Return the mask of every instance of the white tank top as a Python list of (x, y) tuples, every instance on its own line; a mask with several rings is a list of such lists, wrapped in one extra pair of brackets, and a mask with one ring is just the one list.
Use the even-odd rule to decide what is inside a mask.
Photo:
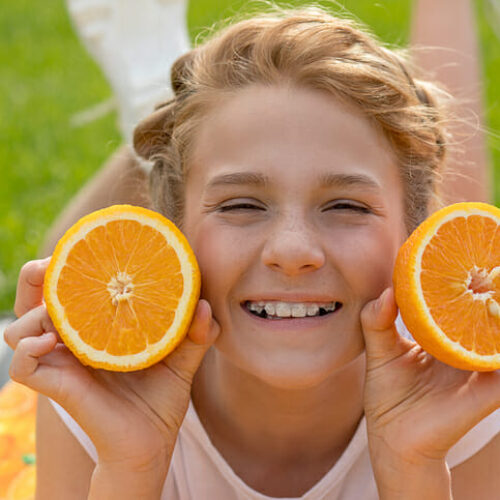
[[(170, 467), (161, 496), (161, 500), (274, 500), (274, 498), (255, 491), (238, 477), (211, 442), (201, 422), (191, 401), (179, 432)], [(352, 439), (337, 462), (327, 474), (307, 492), (300, 497), (280, 497), (281, 500), (379, 500), (369, 455), (365, 417), (360, 422)], [(446, 459), (450, 469), (465, 461), (476, 453), (500, 432), (500, 408), (480, 422), (450, 449)], [(59, 415), (93, 460), (97, 462), (97, 452), (90, 439), (66, 411), (56, 403), (52, 402)], [(414, 340), (399, 316), (396, 321), (396, 327), (401, 336)]]
[[(162, 500), (272, 500), (273, 497), (266, 496), (252, 489), (238, 477), (211, 442), (200, 421), (191, 401), (186, 416), (180, 430), (162, 495)], [(281, 499), (282, 500), (360, 500), (377, 500), (378, 496), (368, 450), (366, 423), (363, 417), (347, 448), (334, 466), (320, 481), (301, 497)], [(448, 465), (452, 468), (471, 457), (492, 439), (500, 430), (500, 409), (482, 421), (460, 440), (449, 452), (447, 458)], [(56, 411), (93, 460), (97, 460), (96, 450), (89, 438), (67, 412), (53, 401)]]

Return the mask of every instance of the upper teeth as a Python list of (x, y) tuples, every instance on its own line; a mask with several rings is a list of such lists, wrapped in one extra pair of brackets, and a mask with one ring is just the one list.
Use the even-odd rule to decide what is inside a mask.
[(320, 308), (328, 312), (333, 312), (336, 306), (336, 302), (320, 303), (308, 303), (286, 302), (268, 302), (261, 301), (257, 302), (248, 302), (247, 304), (248, 310), (261, 314), (264, 309), (268, 316), (287, 317), (297, 317), (314, 316), (318, 315)]

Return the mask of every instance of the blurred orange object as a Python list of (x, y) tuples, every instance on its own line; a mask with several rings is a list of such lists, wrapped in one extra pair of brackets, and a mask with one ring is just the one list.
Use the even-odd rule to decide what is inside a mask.
[(34, 499), (36, 470), (35, 461), (35, 426), (37, 393), (24, 386), (9, 380), (0, 390), (0, 500), (23, 500)]

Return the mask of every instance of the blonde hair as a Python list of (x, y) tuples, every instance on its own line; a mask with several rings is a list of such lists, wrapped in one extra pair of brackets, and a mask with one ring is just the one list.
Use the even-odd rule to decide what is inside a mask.
[(436, 178), (445, 154), (445, 133), (436, 98), (437, 89), (433, 85), (413, 78), (402, 54), (384, 47), (351, 20), (339, 19), (316, 7), (300, 10), (263, 14), (227, 27), (208, 41), (179, 58), (173, 65), (171, 76), (174, 96), (135, 129), (134, 142), (137, 154), (155, 163), (151, 175), (151, 187), (154, 206), (180, 225), (182, 221), (183, 191), (186, 165), (200, 120), (226, 95), (253, 84), (274, 85), (287, 84), (326, 91), (339, 100), (354, 106), (377, 125), (391, 145), (398, 163), (405, 190), (405, 223), (409, 232), (426, 217), (429, 203), (435, 192)]

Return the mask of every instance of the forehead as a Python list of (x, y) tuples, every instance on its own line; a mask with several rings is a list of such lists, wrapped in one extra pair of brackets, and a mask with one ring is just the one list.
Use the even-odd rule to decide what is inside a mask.
[(386, 179), (399, 177), (392, 152), (386, 140), (374, 125), (359, 112), (340, 102), (326, 92), (287, 86), (253, 86), (238, 91), (226, 97), (208, 114), (199, 127), (190, 162), (188, 179), (194, 177), (199, 182), (209, 182), (211, 177), (236, 170), (249, 170), (263, 172), (270, 178), (295, 172), (301, 172), (305, 179), (322, 178), (332, 173), (368, 176), (383, 184)]

